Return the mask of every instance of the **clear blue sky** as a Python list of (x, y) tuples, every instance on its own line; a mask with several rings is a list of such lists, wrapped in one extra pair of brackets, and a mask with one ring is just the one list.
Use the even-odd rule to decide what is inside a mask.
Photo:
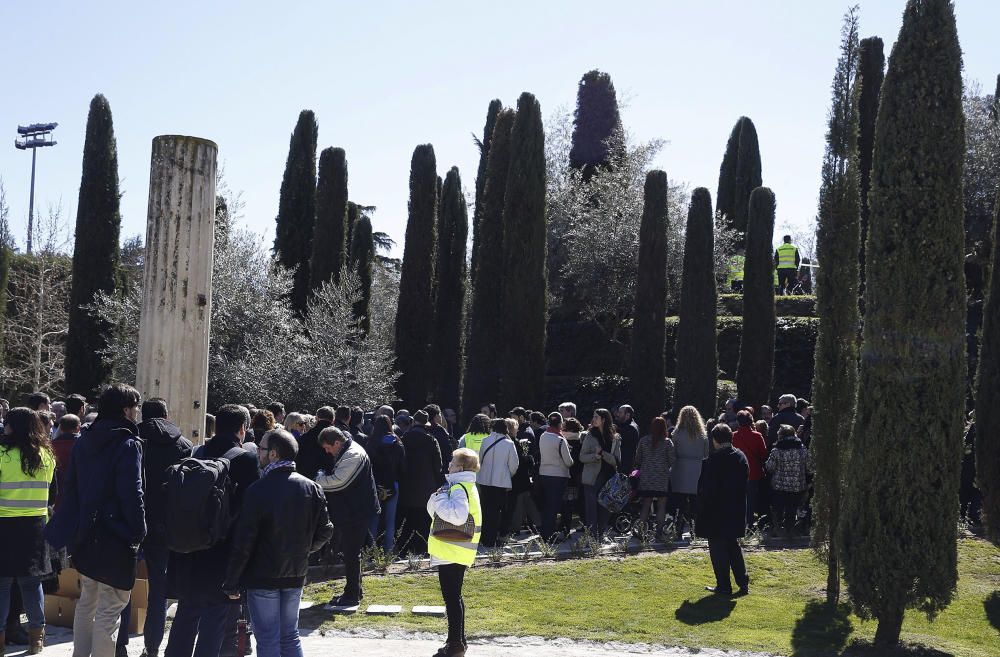
[[(764, 182), (778, 195), (778, 224), (807, 224), (814, 217), (831, 77), (838, 53), (840, 21), (850, 2), (704, 1), (595, 2), (590, 0), (481, 2), (295, 2), (175, 0), (162, 3), (4, 0), (1, 4), (3, 93), (0, 126), (9, 139), (0, 151), (0, 172), (11, 208), (11, 227), (22, 246), (27, 219), (30, 155), (12, 147), (17, 124), (57, 121), (57, 147), (40, 150), (35, 211), (60, 202), (70, 223), (75, 221), (85, 123), (90, 99), (98, 91), (108, 96), (114, 116), (122, 191), (123, 237), (144, 233), (151, 139), (158, 134), (187, 134), (216, 140), (231, 189), (244, 191), (246, 226), (271, 237), (289, 136), (301, 108), (317, 112), (320, 148), (339, 145), (347, 150), (351, 199), (378, 206), (374, 226), (401, 241), (405, 227), (409, 161), (415, 144), (434, 144), (440, 173), (457, 164), (467, 190), (473, 187), (478, 155), (469, 133), (481, 133), (488, 101), (496, 96), (511, 105), (523, 89), (536, 93), (546, 117), (559, 105), (573, 105), (578, 78), (592, 67), (609, 72), (628, 106), (622, 119), (637, 138), (668, 140), (657, 162), (674, 179), (714, 190), (727, 134), (741, 113), (755, 120), (761, 146)], [(958, 0), (956, 9), (966, 76), (991, 93), (1000, 67), (996, 45), (1000, 1)], [(888, 54), (899, 28), (904, 0), (861, 2), (862, 36), (881, 35)]]

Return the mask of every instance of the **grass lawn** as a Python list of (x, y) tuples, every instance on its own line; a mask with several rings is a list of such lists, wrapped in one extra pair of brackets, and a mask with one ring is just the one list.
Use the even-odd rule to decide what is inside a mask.
[[(747, 554), (752, 594), (742, 598), (717, 600), (702, 588), (713, 581), (707, 551), (697, 550), (610, 559), (583, 559), (533, 565), (514, 565), (501, 568), (478, 567), (467, 572), (464, 589), (469, 637), (500, 636), (541, 636), (764, 651), (797, 656), (838, 655), (854, 639), (872, 639), (876, 622), (864, 622), (847, 612), (846, 605), (833, 614), (821, 603), (826, 570), (810, 550), (755, 551)], [(959, 544), (959, 582), (956, 600), (932, 622), (918, 612), (908, 612), (903, 629), (903, 641), (919, 643), (957, 657), (1000, 656), (1000, 551), (981, 540), (963, 539)], [(366, 604), (403, 604), (405, 612), (395, 617), (346, 616), (333, 618), (319, 608), (303, 611), (303, 626), (345, 629), (360, 628), (420, 630), (445, 633), (445, 619), (411, 616), (407, 608), (421, 604), (442, 604), (436, 573), (365, 577)], [(309, 585), (305, 596), (325, 603), (342, 583)]]

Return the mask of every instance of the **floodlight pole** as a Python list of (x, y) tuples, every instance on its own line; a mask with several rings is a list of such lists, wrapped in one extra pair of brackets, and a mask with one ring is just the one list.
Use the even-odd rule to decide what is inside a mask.
[(30, 185), (29, 206), (28, 224), (26, 248), (28, 255), (32, 254), (33, 238), (33, 211), (34, 195), (37, 148), (32, 148), (32, 156), (31, 179)]

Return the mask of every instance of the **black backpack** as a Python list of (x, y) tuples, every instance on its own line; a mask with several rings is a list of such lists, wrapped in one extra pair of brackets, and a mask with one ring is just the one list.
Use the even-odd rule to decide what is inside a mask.
[(234, 486), (230, 478), (230, 461), (246, 451), (239, 447), (234, 447), (219, 458), (186, 458), (168, 468), (164, 494), (165, 524), (168, 550), (180, 553), (191, 553), (207, 549), (224, 541), (228, 536), (233, 520), (230, 498)]

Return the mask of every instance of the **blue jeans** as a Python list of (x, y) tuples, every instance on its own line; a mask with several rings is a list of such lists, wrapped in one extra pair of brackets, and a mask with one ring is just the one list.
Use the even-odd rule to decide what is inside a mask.
[(379, 534), (380, 520), (382, 520), (383, 532), (382, 544), (385, 552), (389, 553), (394, 549), (395, 543), (396, 511), (399, 503), (398, 482), (394, 484), (395, 494), (387, 500), (381, 503), (382, 513), (373, 517), (371, 522), (370, 529), (371, 536), (377, 543)]
[(8, 616), (9, 610), (11, 589), (16, 579), (21, 591), (24, 608), (29, 620), (28, 626), (31, 630), (45, 627), (45, 619), (43, 602), (44, 598), (40, 577), (0, 577), (0, 617), (5, 623)]
[(563, 504), (563, 496), (570, 478), (545, 475), (540, 475), (539, 479), (543, 493), (543, 507), (541, 533), (543, 540), (550, 540), (555, 530), (557, 513)]
[(603, 506), (598, 501), (600, 491), (606, 483), (608, 478), (602, 474), (599, 474), (594, 485), (582, 485), (585, 504), (586, 518), (586, 522), (591, 534), (595, 537), (600, 537), (607, 530), (610, 517), (609, 511)]
[[(179, 601), (164, 655), (168, 657), (192, 657), (219, 657), (230, 621), (234, 622), (239, 613), (239, 605), (224, 603), (205, 604), (186, 600)], [(197, 646), (194, 645), (197, 636)]]
[(285, 589), (248, 589), (247, 594), (247, 601), (254, 633), (257, 643), (257, 653), (259, 657), (304, 657), (298, 632), (299, 606), (303, 588), (287, 588)]
[[(144, 545), (142, 550), (148, 573), (148, 604), (147, 615), (144, 627), (144, 644), (149, 654), (159, 653), (164, 633), (167, 596), (166, 598), (168, 552), (165, 546), (148, 546)], [(130, 602), (122, 612), (121, 621), (121, 626), (123, 630), (119, 632), (117, 646), (124, 646), (128, 644), (128, 629), (132, 606)]]

